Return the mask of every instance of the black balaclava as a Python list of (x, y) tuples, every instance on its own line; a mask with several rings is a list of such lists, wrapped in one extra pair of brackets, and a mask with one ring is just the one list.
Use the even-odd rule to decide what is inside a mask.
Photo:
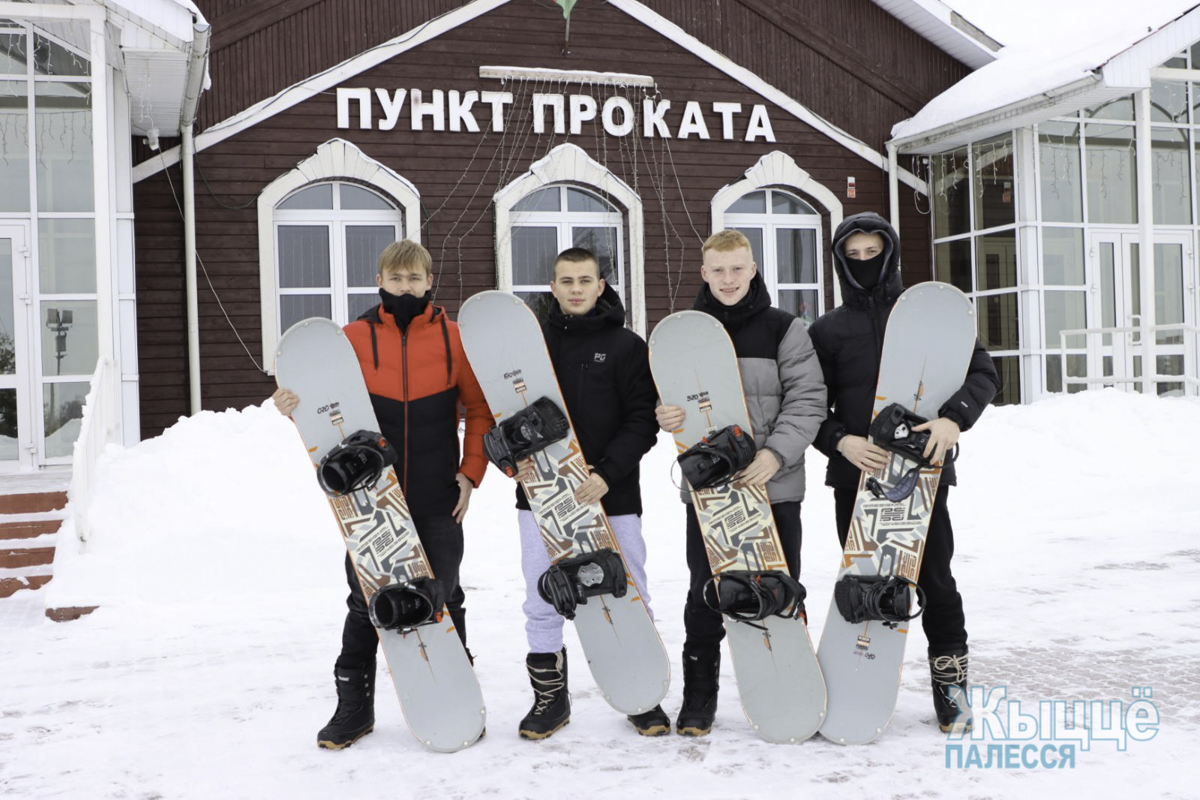
[(871, 258), (863, 260), (857, 260), (849, 257), (845, 257), (845, 263), (855, 282), (864, 289), (869, 290), (875, 288), (887, 257), (886, 250)]
[(399, 295), (393, 295), (380, 287), (379, 292), (382, 302), (385, 311), (393, 316), (401, 330), (406, 330), (411, 321), (424, 312), (430, 301), (430, 295), (428, 291), (420, 297), (409, 294)]

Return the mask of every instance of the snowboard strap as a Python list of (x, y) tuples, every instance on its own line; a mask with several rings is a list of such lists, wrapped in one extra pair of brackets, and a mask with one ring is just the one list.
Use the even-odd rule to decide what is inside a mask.
[[(871, 620), (883, 621), (885, 626), (895, 629), (898, 624), (915, 618), (923, 612), (925, 605), (925, 593), (916, 583), (899, 576), (862, 576), (846, 574), (835, 585), (834, 598), (838, 610), (846, 621), (856, 624)], [(915, 614), (911, 613), (914, 589), (919, 609)]]
[(517, 462), (566, 437), (570, 429), (570, 423), (565, 413), (554, 401), (547, 397), (543, 397), (499, 423), (484, 435), (483, 442), (487, 458), (509, 477), (514, 477), (518, 471)]
[(625, 597), (628, 585), (624, 563), (619, 554), (608, 548), (560, 560), (538, 578), (537, 590), (540, 597), (555, 608), (558, 613), (569, 620), (574, 620), (577, 605), (586, 604), (588, 598), (610, 593), (615, 598)]
[(676, 458), (681, 471), (694, 491), (729, 483), (735, 475), (751, 463), (756, 453), (756, 446), (752, 436), (737, 425), (731, 425), (708, 435)]
[(374, 485), (384, 470), (398, 461), (398, 454), (394, 447), (379, 433), (360, 429), (335, 446), (321, 459), (317, 472), (318, 481), (323, 491), (329, 496), (343, 496)]
[(788, 574), (779, 570), (761, 571), (726, 570), (710, 578), (704, 586), (703, 597), (706, 604), (712, 609), (739, 621), (747, 622), (760, 621), (771, 615), (787, 619), (798, 619), (804, 611), (805, 588)]
[(405, 583), (392, 584), (384, 587), (371, 596), (368, 606), (368, 614), (373, 625), (379, 629), (407, 631), (422, 625), (441, 621), (446, 598), (443, 583), (431, 577), (420, 577)]
[[(892, 502), (899, 502), (910, 496), (915, 489), (922, 469), (930, 468), (934, 465), (923, 455), (931, 434), (927, 431), (914, 432), (913, 428), (929, 421), (906, 409), (897, 402), (887, 406), (878, 413), (869, 428), (869, 435), (873, 443), (914, 463), (893, 485), (887, 487), (874, 476), (867, 478), (866, 486), (877, 499), (886, 499)], [(957, 456), (957, 444), (953, 451), (945, 455), (944, 464), (952, 463)]]

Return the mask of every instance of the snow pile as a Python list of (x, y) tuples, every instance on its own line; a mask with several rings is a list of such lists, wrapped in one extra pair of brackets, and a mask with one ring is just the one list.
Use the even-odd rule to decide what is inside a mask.
[[(349, 750), (335, 754), (315, 748), (315, 733), (333, 711), (332, 665), (340, 639), (345, 593), (341, 542), (297, 434), (270, 406), (199, 415), (134, 448), (111, 450), (102, 468), (92, 536), (84, 552), (60, 557), (49, 588), (0, 601), (4, 671), (0, 742), (0, 792), (22, 797), (325, 798), (346, 795), (423, 797), (738, 797), (787, 796), (1041, 797), (1070, 790), (1096, 798), (1181, 796), (1182, 772), (1200, 728), (1200, 690), (1194, 667), (1200, 644), (1194, 620), (1200, 605), (1200, 505), (1194, 501), (1200, 482), (1200, 400), (1154, 399), (1107, 390), (988, 411), (962, 442), (961, 485), (950, 494), (956, 537), (955, 572), (966, 601), (975, 684), (1006, 687), (1027, 713), (1041, 700), (1130, 700), (1131, 687), (1152, 686), (1162, 720), (1160, 735), (1119, 753), (1111, 742), (1094, 742), (1071, 769), (946, 769), (946, 739), (934, 726), (921, 626), (913, 627), (895, 720), (881, 742), (852, 749), (816, 739), (796, 748), (771, 746), (757, 739), (738, 708), (736, 684), (726, 657), (716, 728), (704, 739), (642, 739), (597, 695), (571, 630), (573, 722), (545, 743), (519, 741), (515, 727), (533, 699), (524, 671), (523, 596), (511, 483), (493, 470), (472, 499), (463, 569), (471, 643), (488, 710), (488, 737), (453, 757), (426, 753), (406, 730), (386, 675), (380, 672), (376, 731)], [(651, 595), (675, 674), (664, 708), (674, 716), (680, 704), (681, 611), (687, 584), (680, 503), (668, 477), (672, 449), (665, 436), (642, 464)], [(803, 556), (814, 642), (825, 618), (838, 556), (831, 492), (823, 486), (824, 458), (810, 450)], [(47, 598), (52, 605), (102, 603), (98, 612), (75, 623), (52, 624), (39, 616)]]

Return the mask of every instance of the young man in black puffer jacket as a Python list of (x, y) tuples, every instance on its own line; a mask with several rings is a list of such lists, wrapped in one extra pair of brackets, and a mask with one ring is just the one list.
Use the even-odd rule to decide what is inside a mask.
[[(600, 502), (643, 600), (649, 605), (645, 574), (646, 547), (641, 533), (640, 461), (658, 438), (654, 411), (657, 394), (649, 368), (647, 344), (625, 326), (625, 311), (615, 291), (602, 278), (596, 256), (584, 248), (571, 248), (559, 254), (554, 262), (551, 289), (555, 300), (542, 331), (576, 436), (592, 474), (575, 492), (580, 503)], [(534, 705), (520, 724), (519, 734), (526, 739), (547, 738), (568, 723), (570, 715), (566, 655), (562, 637), (563, 619), (537, 592), (537, 580), (550, 566), (549, 556), (522, 488), (517, 486), (517, 503), (527, 595), (524, 608), (529, 649), (527, 668), (535, 693)], [(668, 734), (670, 721), (660, 707), (628, 718), (640, 735)]]
[[(834, 488), (838, 534), (844, 547), (861, 474), (885, 466), (888, 453), (866, 439), (873, 411), (885, 328), (892, 308), (903, 290), (900, 272), (900, 242), (892, 226), (874, 212), (850, 216), (837, 227), (832, 240), (835, 271), (842, 287), (843, 304), (815, 321), (810, 331), (825, 377), (831, 411), (818, 433), (815, 446), (829, 458), (825, 484)], [(936, 715), (943, 730), (949, 731), (960, 713), (950, 689), (955, 685), (966, 691), (968, 655), (963, 602), (950, 568), (955, 543), (947, 503), (949, 488), (957, 483), (953, 462), (943, 468), (928, 531), (918, 583), (927, 598), (922, 620), (927, 639)], [(1000, 388), (997, 372), (983, 345), (977, 341), (964, 385), (938, 410), (938, 417), (915, 429), (931, 431), (932, 459), (939, 462), (957, 442), (960, 432), (969, 430)]]
[[(705, 282), (693, 307), (720, 320), (733, 341), (757, 450), (753, 462), (742, 471), (740, 480), (749, 485), (766, 485), (782, 550), (792, 578), (799, 578), (801, 542), (800, 506), (805, 492), (804, 453), (816, 435), (827, 409), (825, 386), (817, 358), (803, 322), (791, 314), (773, 307), (767, 287), (754, 261), (750, 241), (740, 231), (724, 229), (704, 242), (701, 275)], [(680, 735), (701, 736), (709, 733), (717, 710), (720, 643), (726, 634), (721, 614), (705, 605), (702, 591), (712, 575), (698, 521), (688, 492), (682, 493), (686, 508), (686, 547), (690, 584), (684, 611), (685, 632), (683, 705), (675, 726)], [(684, 422), (685, 411), (677, 406), (661, 405), (656, 411), (656, 419), (664, 430), (673, 431)]]

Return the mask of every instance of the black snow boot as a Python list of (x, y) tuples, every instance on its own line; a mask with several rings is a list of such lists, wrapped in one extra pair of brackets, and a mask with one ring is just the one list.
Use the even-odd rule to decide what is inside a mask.
[(972, 727), (971, 711), (967, 705), (968, 673), (968, 657), (966, 648), (960, 648), (937, 654), (930, 653), (929, 658), (934, 706), (939, 726), (943, 732), (960, 731), (970, 731)]
[(688, 736), (703, 736), (710, 732), (717, 708), (719, 682), (720, 644), (698, 646), (685, 644), (683, 654), (683, 704), (676, 722), (677, 734)]
[(658, 736), (668, 734), (672, 728), (669, 718), (659, 705), (648, 711), (634, 715), (629, 715), (628, 718), (638, 733), (643, 736)]
[(568, 691), (568, 676), (566, 647), (555, 653), (529, 653), (526, 660), (527, 669), (535, 695), (535, 702), (519, 726), (519, 737), (538, 740), (549, 737), (566, 725), (570, 719), (570, 699)]
[(371, 661), (364, 666), (353, 668), (335, 668), (338, 703), (335, 713), (329, 722), (318, 732), (318, 746), (327, 749), (341, 749), (351, 745), (373, 730), (374, 718), (374, 692), (376, 669), (375, 661)]

